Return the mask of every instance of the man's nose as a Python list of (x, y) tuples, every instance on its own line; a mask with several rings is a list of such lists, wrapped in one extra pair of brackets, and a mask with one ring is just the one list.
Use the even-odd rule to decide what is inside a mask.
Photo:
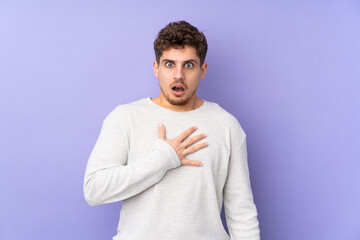
[(176, 69), (175, 76), (174, 75), (175, 79), (183, 79), (184, 77), (183, 70), (182, 66), (178, 66)]

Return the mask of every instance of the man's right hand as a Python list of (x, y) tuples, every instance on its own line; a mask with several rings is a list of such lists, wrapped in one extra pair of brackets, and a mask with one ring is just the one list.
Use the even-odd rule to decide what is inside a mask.
[(186, 130), (179, 135), (173, 139), (169, 140), (166, 140), (166, 132), (165, 128), (163, 124), (159, 124), (159, 134), (158, 138), (165, 141), (171, 145), (175, 150), (178, 155), (181, 164), (191, 165), (194, 166), (202, 166), (202, 163), (198, 161), (195, 161), (188, 159), (185, 158), (187, 154), (194, 152), (200, 149), (204, 148), (209, 145), (206, 142), (192, 146), (188, 148), (187, 147), (202, 139), (206, 137), (206, 135), (204, 134), (200, 134), (196, 136), (190, 138), (183, 142), (183, 140), (187, 137), (197, 129), (196, 127), (192, 127)]

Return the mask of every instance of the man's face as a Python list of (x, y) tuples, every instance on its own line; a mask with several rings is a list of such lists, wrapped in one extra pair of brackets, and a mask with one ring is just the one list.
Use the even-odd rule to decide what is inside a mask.
[[(200, 59), (196, 53), (195, 48), (187, 45), (186, 44), (184, 49), (180, 48), (179, 49), (171, 48), (163, 52), (158, 64), (156, 59), (153, 64), (154, 70), (154, 74), (159, 80), (161, 98), (165, 98), (170, 103), (174, 105), (185, 105), (191, 100), (196, 98), (196, 93), (200, 79), (204, 78), (207, 67), (207, 62), (200, 66)], [(182, 87), (184, 89), (178, 88), (173, 88), (176, 86)]]

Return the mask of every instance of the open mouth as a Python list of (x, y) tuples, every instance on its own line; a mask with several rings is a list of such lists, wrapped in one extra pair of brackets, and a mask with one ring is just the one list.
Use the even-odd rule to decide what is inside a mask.
[(185, 89), (183, 87), (179, 86), (174, 86), (176, 87), (172, 87), (172, 93), (177, 96), (181, 96), (185, 93)]
[(184, 90), (184, 88), (180, 87), (173, 87), (172, 89), (177, 92), (185, 91)]

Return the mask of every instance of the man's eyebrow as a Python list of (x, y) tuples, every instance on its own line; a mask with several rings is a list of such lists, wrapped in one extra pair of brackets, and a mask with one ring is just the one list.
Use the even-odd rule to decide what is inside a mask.
[[(161, 63), (166, 62), (174, 62), (174, 60), (168, 59), (163, 59), (161, 62)], [(197, 64), (198, 62), (194, 59), (189, 59), (184, 61), (185, 62), (193, 62)]]

